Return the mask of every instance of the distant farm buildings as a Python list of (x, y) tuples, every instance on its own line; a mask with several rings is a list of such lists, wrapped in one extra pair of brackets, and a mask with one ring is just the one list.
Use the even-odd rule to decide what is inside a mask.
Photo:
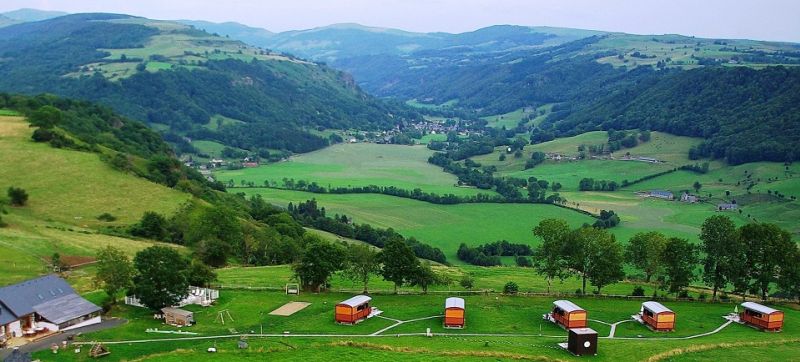
[(738, 204), (734, 203), (722, 203), (717, 205), (717, 210), (720, 211), (728, 211), (737, 210), (738, 208)]
[(686, 192), (684, 192), (681, 196), (680, 200), (681, 202), (690, 203), (694, 203), (698, 202), (698, 197), (694, 195), (692, 195)]
[(664, 190), (652, 190), (647, 192), (641, 193), (639, 194), (645, 197), (650, 197), (662, 199), (667, 200), (674, 200), (674, 195), (672, 192)]

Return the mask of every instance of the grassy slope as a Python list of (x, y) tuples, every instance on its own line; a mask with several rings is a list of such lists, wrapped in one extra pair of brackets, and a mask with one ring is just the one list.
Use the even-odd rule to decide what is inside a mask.
[[(133, 224), (146, 211), (151, 210), (170, 215), (183, 203), (189, 200), (189, 195), (113, 170), (95, 154), (52, 148), (48, 145), (35, 143), (29, 139), (32, 131), (21, 117), (0, 117), (0, 172), (3, 176), (0, 186), (3, 190), (10, 186), (23, 187), (30, 196), (27, 206), (9, 208), (9, 214), (3, 217), (10, 227), (0, 229), (0, 246), (3, 250), (0, 256), (0, 284), (7, 284), (44, 273), (43, 260), (56, 252), (66, 255), (92, 256), (97, 249), (110, 244), (121, 248), (131, 254), (150, 245), (150, 242), (138, 241), (97, 234), (92, 228), (101, 226)], [(113, 214), (119, 219), (112, 223), (101, 222), (95, 218), (105, 212)]]
[(342, 213), (354, 218), (355, 223), (366, 223), (380, 227), (391, 227), (406, 236), (412, 236), (432, 245), (441, 248), (451, 262), (456, 262), (455, 252), (461, 242), (474, 245), (505, 239), (512, 242), (532, 244), (536, 242), (530, 231), (541, 219), (552, 217), (568, 220), (570, 224), (576, 227), (593, 219), (580, 213), (549, 205), (519, 204), (477, 204), (437, 205), (414, 200), (372, 194), (348, 195), (314, 194), (302, 192), (267, 189), (246, 189), (247, 194), (259, 193), (268, 201), (284, 207), (290, 202), (296, 203), (314, 198), (327, 209), (328, 214)]
[(485, 191), (455, 186), (457, 180), (455, 176), (442, 172), (440, 168), (427, 163), (427, 159), (433, 152), (422, 146), (381, 145), (366, 143), (339, 144), (317, 151), (292, 157), (289, 161), (254, 168), (231, 171), (220, 171), (215, 174), (217, 179), (223, 182), (233, 179), (237, 186), (242, 179), (262, 186), (265, 180), (273, 181), (282, 187), (282, 178), (288, 178), (316, 182), (322, 186), (365, 186), (369, 185), (394, 186), (411, 190), (418, 187), (424, 191), (442, 194), (471, 195)]

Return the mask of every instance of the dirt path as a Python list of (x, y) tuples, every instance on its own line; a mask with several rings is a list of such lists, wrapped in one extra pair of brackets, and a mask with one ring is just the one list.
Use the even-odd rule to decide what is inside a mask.
[[(99, 342), (107, 345), (118, 344), (149, 343), (158, 342), (173, 342), (199, 340), (206, 340), (230, 338), (240, 338), (244, 337), (253, 338), (374, 338), (397, 337), (425, 336), (425, 333), (381, 334), (402, 324), (442, 317), (438, 315), (408, 320), (400, 320), (379, 316), (377, 317), (397, 322), (392, 325), (370, 334), (251, 334), (237, 334), (173, 338), (109, 341), (75, 342), (74, 345), (89, 345)], [(592, 321), (612, 326), (609, 336), (600, 338), (623, 340), (650, 341), (677, 340), (687, 340), (712, 335), (721, 331), (734, 322), (729, 320), (717, 328), (711, 331), (695, 335), (679, 337), (653, 337), (649, 338), (631, 337), (614, 337), (616, 326), (632, 320), (626, 320), (610, 323), (597, 320)], [(433, 336), (490, 337), (517, 337), (564, 338), (567, 336), (561, 335), (519, 334), (487, 333), (434, 333)]]

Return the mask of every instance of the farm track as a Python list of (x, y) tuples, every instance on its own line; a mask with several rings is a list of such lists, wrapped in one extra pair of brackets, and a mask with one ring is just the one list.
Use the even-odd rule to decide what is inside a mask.
[[(392, 325), (370, 334), (255, 334), (251, 333), (177, 338), (146, 339), (136, 340), (108, 341), (75, 342), (74, 345), (90, 345), (101, 343), (106, 345), (163, 342), (174, 342), (198, 340), (207, 340), (229, 338), (352, 338), (408, 337), (429, 336), (427, 333), (416, 333), (382, 334), (384, 332), (403, 324), (413, 322), (442, 317), (438, 315), (402, 321), (386, 317), (379, 316), (377, 317), (397, 322)], [(630, 337), (613, 337), (617, 325), (632, 320), (625, 320), (612, 323), (596, 320), (592, 321), (612, 326), (609, 336), (599, 338), (606, 339), (648, 341), (681, 340), (688, 340), (713, 335), (728, 327), (733, 321), (729, 320), (712, 331), (689, 336), (677, 337), (654, 337), (650, 338)], [(523, 334), (483, 333), (432, 333), (430, 336), (463, 337), (515, 337), (548, 338), (566, 338), (562, 335)]]

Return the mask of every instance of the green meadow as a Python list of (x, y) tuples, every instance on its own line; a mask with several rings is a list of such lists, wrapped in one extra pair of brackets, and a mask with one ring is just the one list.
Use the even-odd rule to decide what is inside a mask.
[(315, 199), (326, 208), (328, 214), (346, 214), (357, 223), (365, 223), (384, 228), (391, 227), (405, 236), (417, 238), (434, 246), (441, 248), (451, 262), (456, 262), (455, 254), (460, 243), (476, 245), (503, 239), (513, 242), (533, 244), (535, 240), (530, 230), (541, 220), (547, 218), (558, 218), (567, 220), (574, 227), (593, 222), (590, 217), (574, 211), (550, 205), (524, 204), (475, 204), (437, 205), (415, 200), (375, 194), (315, 194), (304, 192), (269, 189), (243, 189), (247, 195), (260, 194), (269, 202), (284, 207), (291, 202), (296, 204), (310, 199)]
[[(0, 181), (0, 189), (5, 199), (5, 191), (9, 186), (22, 187), (30, 196), (25, 207), (6, 207), (8, 214), (2, 216), (8, 227), (0, 228), (0, 284), (12, 283), (46, 273), (45, 264), (53, 253), (57, 252), (64, 256), (94, 256), (97, 250), (108, 245), (114, 245), (132, 255), (137, 251), (150, 246), (152, 242), (121, 238), (98, 233), (97, 228), (129, 225), (139, 220), (145, 211), (154, 211), (167, 215), (173, 214), (183, 203), (190, 201), (191, 196), (115, 170), (100, 159), (98, 154), (53, 148), (46, 144), (36, 143), (29, 139), (33, 131), (21, 117), (0, 117)], [(99, 221), (96, 216), (108, 212), (118, 219), (113, 222)]]
[[(342, 358), (390, 358), (398, 360), (441, 360), (456, 358), (472, 361), (511, 360), (580, 360), (555, 345), (566, 340), (566, 331), (541, 319), (552, 307), (553, 297), (534, 297), (491, 295), (463, 296), (466, 304), (466, 328), (462, 330), (443, 330), (441, 315), (447, 293), (432, 295), (373, 295), (372, 305), (384, 311), (383, 317), (406, 321), (419, 318), (428, 319), (400, 324), (372, 337), (364, 337), (396, 324), (389, 319), (374, 317), (354, 326), (338, 325), (333, 321), (333, 305), (353, 295), (344, 293), (304, 294), (289, 297), (283, 293), (223, 290), (217, 304), (205, 309), (195, 306), (185, 307), (195, 312), (196, 325), (182, 330), (198, 333), (195, 337), (144, 332), (148, 329), (175, 330), (153, 319), (150, 311), (122, 305), (111, 313), (128, 321), (121, 327), (78, 336), (78, 341), (118, 341), (148, 339), (153, 341), (142, 343), (107, 344), (113, 360), (175, 361), (193, 359), (234, 361), (256, 358), (275, 360), (334, 360)], [(766, 356), (770, 359), (791, 359), (796, 348), (781, 348), (798, 340), (800, 313), (786, 307), (786, 324), (782, 333), (765, 333), (737, 324), (731, 324), (718, 333), (694, 339), (677, 339), (713, 331), (725, 322), (722, 316), (733, 311), (733, 304), (714, 304), (694, 302), (664, 302), (677, 313), (676, 331), (668, 333), (655, 333), (633, 321), (618, 324), (614, 339), (600, 338), (596, 360), (630, 361), (671, 359), (688, 360), (716, 357), (727, 359), (741, 349), (748, 356)], [(629, 320), (639, 310), (640, 300), (584, 298), (570, 298), (588, 311), (591, 326), (602, 338), (610, 335), (610, 323)], [(288, 317), (270, 316), (268, 312), (292, 300), (312, 303), (308, 307)], [(87, 347), (77, 353), (63, 351), (56, 357), (48, 351), (39, 352), (33, 357), (71, 361), (89, 360)], [(258, 334), (262, 332), (282, 337), (247, 337), (249, 348), (242, 350), (236, 346), (240, 334)], [(748, 343), (763, 347), (774, 346), (772, 354), (766, 354), (765, 348), (747, 349)], [(220, 311), (225, 311), (226, 323), (222, 324), (218, 317)], [(204, 338), (196, 340), (161, 340), (187, 337)], [(207, 354), (206, 348), (217, 347), (217, 354)], [(422, 336), (429, 327), (434, 337)], [(291, 335), (316, 334), (313, 338)], [(405, 332), (418, 335), (397, 337)]]
[(442, 194), (473, 195), (481, 192), (490, 193), (467, 187), (457, 187), (457, 177), (443, 172), (439, 167), (427, 163), (427, 159), (433, 152), (422, 146), (382, 145), (369, 143), (357, 143), (353, 144), (339, 144), (317, 151), (291, 157), (289, 160), (253, 168), (229, 171), (225, 170), (216, 172), (214, 177), (223, 182), (233, 180), (235, 185), (240, 185), (242, 181), (251, 182), (260, 187), (266, 181), (273, 182), (282, 188), (284, 178), (314, 182), (325, 187), (329, 186), (338, 187), (378, 185), (379, 186), (394, 186), (410, 190), (419, 188), (426, 192)]

